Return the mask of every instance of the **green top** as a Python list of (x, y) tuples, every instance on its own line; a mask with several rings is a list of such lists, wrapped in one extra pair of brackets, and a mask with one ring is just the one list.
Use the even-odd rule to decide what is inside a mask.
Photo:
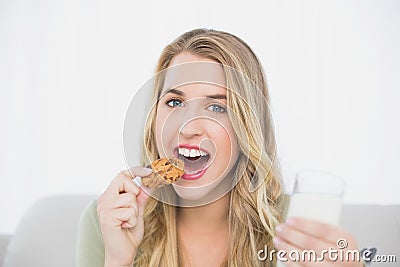
[[(97, 201), (93, 200), (84, 210), (80, 219), (79, 231), (78, 231), (77, 254), (77, 267), (104, 267), (105, 254), (104, 251), (104, 244), (102, 239), (102, 235), (99, 223), (97, 212)], [(283, 207), (287, 207), (288, 201), (289, 198), (285, 194), (284, 200), (281, 204)], [(285, 213), (285, 209), (282, 209), (283, 213)]]
[(78, 233), (77, 250), (77, 267), (104, 267), (105, 254), (104, 251), (104, 244), (102, 239), (102, 235), (99, 223), (97, 212), (97, 201), (93, 200), (85, 209), (82, 214), (80, 221)]

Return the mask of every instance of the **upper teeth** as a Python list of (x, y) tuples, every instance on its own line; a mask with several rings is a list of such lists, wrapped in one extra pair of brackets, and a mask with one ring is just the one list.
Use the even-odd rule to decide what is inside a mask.
[(178, 150), (178, 153), (186, 157), (193, 157), (204, 156), (209, 155), (205, 152), (197, 149), (189, 149), (180, 147)]

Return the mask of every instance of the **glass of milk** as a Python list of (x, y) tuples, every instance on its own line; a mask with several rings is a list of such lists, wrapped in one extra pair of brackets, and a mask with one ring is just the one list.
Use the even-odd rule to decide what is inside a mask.
[[(300, 217), (315, 220), (334, 225), (338, 225), (339, 223), (343, 195), (345, 187), (345, 182), (337, 176), (320, 171), (301, 171), (296, 174), (296, 176), (293, 193), (290, 198), (288, 209), (286, 214), (286, 218), (293, 217)], [(282, 263), (278, 261), (277, 266), (284, 266)]]
[(342, 179), (335, 175), (320, 171), (303, 171), (297, 173), (296, 176), (293, 193), (291, 195), (286, 217), (287, 218), (295, 216), (319, 221), (330, 224), (337, 225), (339, 222), (343, 195), (345, 187), (345, 183)]

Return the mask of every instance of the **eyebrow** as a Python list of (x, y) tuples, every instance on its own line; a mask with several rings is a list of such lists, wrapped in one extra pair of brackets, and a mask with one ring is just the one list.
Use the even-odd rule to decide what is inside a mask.
[[(185, 93), (182, 91), (172, 88), (171, 88), (167, 90), (162, 94), (161, 98), (165, 96), (166, 94), (171, 93), (185, 97)], [(225, 99), (226, 101), (226, 95), (224, 94), (215, 94), (213, 95), (209, 95), (205, 96), (206, 98), (215, 99)]]
[(162, 97), (168, 94), (169, 93), (171, 93), (176, 94), (181, 96), (185, 96), (184, 92), (181, 91), (173, 88), (171, 88), (167, 90), (163, 93), (162, 92), (162, 96), (160, 97)]

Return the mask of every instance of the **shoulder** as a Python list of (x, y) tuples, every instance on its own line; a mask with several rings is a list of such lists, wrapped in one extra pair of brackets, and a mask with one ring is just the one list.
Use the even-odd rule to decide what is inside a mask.
[(98, 218), (97, 211), (97, 201), (93, 199), (83, 211), (80, 218), (78, 233), (77, 244), (77, 266), (104, 266), (104, 246), (102, 238), (101, 230)]
[(79, 233), (83, 232), (85, 229), (85, 231), (90, 230), (97, 236), (101, 238), (101, 232), (97, 211), (97, 200), (92, 200), (88, 205), (83, 211), (80, 218), (79, 227)]

